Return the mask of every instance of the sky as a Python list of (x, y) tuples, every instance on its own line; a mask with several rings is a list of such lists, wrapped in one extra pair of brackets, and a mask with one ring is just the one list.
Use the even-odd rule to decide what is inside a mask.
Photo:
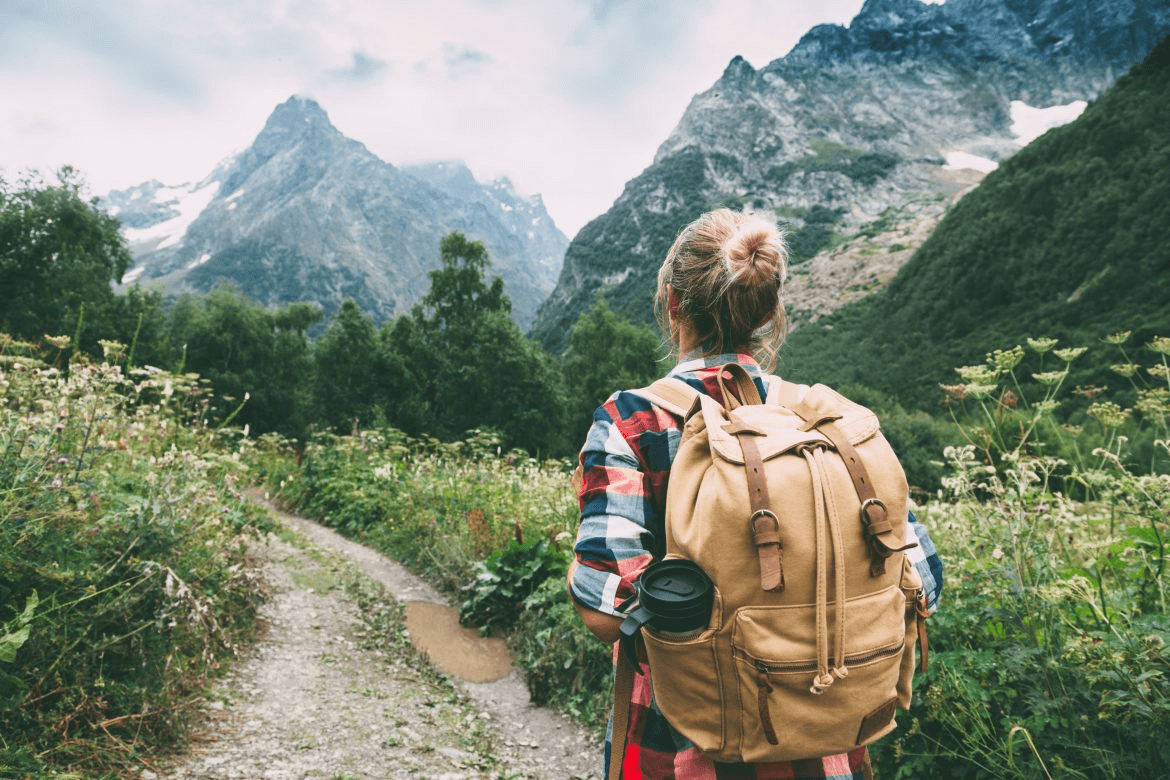
[(648, 166), (694, 96), (710, 87), (737, 54), (757, 69), (786, 54), (807, 30), (819, 23), (848, 24), (864, 0), (327, 0), (0, 0), (0, 176), (11, 182), (30, 169), (48, 176), (65, 163), (79, 169), (93, 196), (156, 179), (169, 186), (200, 181), (224, 158), (249, 146), (274, 108), (294, 94), (311, 97), (324, 108), (337, 128), (392, 165), (462, 159), (482, 182), (506, 175), (523, 195), (540, 194), (554, 221), (570, 238), (588, 221), (608, 210), (627, 182)]

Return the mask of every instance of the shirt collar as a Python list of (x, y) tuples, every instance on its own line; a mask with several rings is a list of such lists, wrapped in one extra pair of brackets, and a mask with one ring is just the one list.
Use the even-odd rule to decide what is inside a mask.
[(715, 355), (706, 355), (696, 352), (681, 356), (680, 361), (668, 374), (668, 376), (677, 376), (681, 374), (696, 372), (705, 369), (716, 368), (727, 363), (737, 363), (743, 367), (753, 379), (763, 375), (762, 371), (752, 356), (747, 353), (726, 353)]

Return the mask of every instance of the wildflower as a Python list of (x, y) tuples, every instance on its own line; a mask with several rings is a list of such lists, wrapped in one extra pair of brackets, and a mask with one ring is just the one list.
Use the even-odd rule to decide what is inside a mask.
[(1088, 350), (1084, 347), (1076, 347), (1074, 348), (1070, 348), (1057, 350), (1053, 351), (1055, 355), (1066, 363), (1070, 363), (1085, 352)]
[(1154, 388), (1146, 390), (1139, 391), (1139, 397), (1134, 407), (1146, 417), (1162, 422), (1170, 412), (1170, 391), (1165, 388)]
[(1110, 369), (1123, 377), (1128, 378), (1132, 377), (1137, 371), (1139, 367), (1137, 364), (1131, 363), (1127, 363), (1125, 364), (1114, 364), (1110, 366)]
[(967, 396), (967, 385), (963, 384), (953, 385), (948, 385), (940, 384), (939, 386), (945, 393), (948, 399), (955, 400), (961, 400)]
[(988, 361), (993, 367), (997, 375), (1009, 372), (1023, 359), (1024, 353), (1023, 348), (1018, 345), (1010, 350), (996, 350), (988, 356)]
[(1087, 410), (1088, 414), (1098, 419), (1105, 427), (1115, 427), (1125, 421), (1129, 416), (1131, 410), (1127, 409), (1123, 409), (1117, 404), (1113, 402), (1099, 402), (1091, 404)]
[(1046, 338), (1041, 338), (1037, 339), (1027, 338), (1027, 344), (1031, 349), (1039, 354), (1043, 354), (1049, 351), (1058, 343), (1058, 339)]
[(1067, 369), (1063, 371), (1056, 371), (1037, 373), (1032, 374), (1033, 379), (1041, 384), (1049, 387), (1057, 385), (1067, 377), (1068, 373)]
[(990, 367), (985, 365), (976, 365), (972, 366), (964, 366), (956, 368), (956, 372), (965, 380), (969, 383), (976, 384), (987, 384), (993, 382), (996, 375)]
[(1160, 337), (1154, 337), (1148, 346), (1151, 349), (1165, 355), (1170, 355), (1170, 337), (1158, 336)]
[(1165, 364), (1156, 364), (1146, 369), (1147, 373), (1154, 377), (1159, 377), (1165, 380), (1170, 380), (1170, 368)]
[(1114, 345), (1120, 345), (1126, 341), (1131, 334), (1131, 331), (1121, 331), (1110, 335), (1104, 339), (1105, 342)]
[(125, 355), (126, 345), (113, 340), (99, 339), (99, 345), (103, 348), (104, 359), (108, 362), (117, 362)]

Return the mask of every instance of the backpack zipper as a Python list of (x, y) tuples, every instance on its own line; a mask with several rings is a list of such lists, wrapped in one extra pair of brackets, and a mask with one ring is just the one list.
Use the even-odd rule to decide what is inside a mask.
[[(816, 671), (817, 665), (815, 660), (795, 662), (771, 662), (756, 658), (745, 651), (738, 648), (733, 648), (733, 654), (737, 657), (750, 663), (759, 673), (772, 674), (810, 672)], [(894, 644), (873, 650), (845, 656), (845, 667), (867, 663), (896, 655), (904, 649), (905, 642), (904, 638)]]

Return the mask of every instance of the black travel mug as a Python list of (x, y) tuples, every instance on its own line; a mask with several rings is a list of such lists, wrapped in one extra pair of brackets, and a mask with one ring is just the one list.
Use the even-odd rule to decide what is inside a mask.
[(707, 627), (714, 598), (714, 584), (698, 565), (689, 560), (671, 559), (654, 562), (644, 571), (637, 583), (637, 603), (635, 609), (624, 620), (620, 627), (622, 650), (630, 659), (634, 668), (638, 669), (635, 640), (642, 627), (647, 626), (657, 635), (669, 640), (680, 641), (695, 637)]

